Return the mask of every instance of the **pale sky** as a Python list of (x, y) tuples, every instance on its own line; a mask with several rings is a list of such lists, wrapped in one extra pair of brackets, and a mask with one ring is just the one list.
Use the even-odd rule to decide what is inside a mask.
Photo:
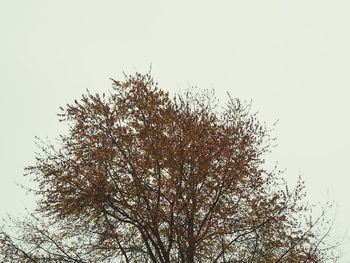
[(27, 195), (15, 183), (26, 183), (22, 176), (24, 167), (33, 163), (35, 149), (34, 136), (54, 138), (65, 130), (56, 117), (59, 107), (80, 97), (88, 89), (94, 92), (105, 92), (111, 89), (110, 77), (121, 79), (124, 73), (147, 72), (151, 63), (153, 75), (164, 90), (175, 92), (194, 85), (204, 88), (214, 88), (219, 99), (223, 102), (227, 99), (226, 91), (243, 100), (253, 100), (253, 109), (259, 112), (259, 119), (271, 125), (279, 118), (279, 122), (273, 134), (277, 139), (278, 145), (269, 157), (269, 162), (278, 161), (280, 169), (286, 169), (285, 176), (289, 182), (295, 182), (298, 176), (302, 175), (306, 182), (308, 195), (307, 200), (313, 203), (333, 201), (337, 204), (335, 225), (333, 235), (342, 240), (344, 255), (340, 262), (350, 262), (350, 205), (350, 165), (350, 117), (350, 73), (350, 1), (267, 0), (245, 1), (168, 1), (109, 1), (67, 0), (63, 1), (35, 0), (28, 1), (0, 0), (0, 124), (0, 215), (21, 213), (25, 207), (33, 208), (33, 198)]

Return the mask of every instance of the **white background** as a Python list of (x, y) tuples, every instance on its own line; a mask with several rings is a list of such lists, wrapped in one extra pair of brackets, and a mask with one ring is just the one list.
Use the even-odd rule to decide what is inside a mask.
[(334, 201), (337, 206), (333, 236), (342, 242), (343, 257), (339, 262), (350, 262), (350, 241), (347, 236), (350, 224), (349, 191), (350, 106), (349, 101), (350, 67), (350, 1), (307, 1), (303, 0), (283, 1), (260, 0), (252, 1), (152, 1), (90, 1), (86, 0), (62, 1), (34, 0), (28, 1), (0, 0), (0, 217), (8, 213), (17, 215), (23, 213), (24, 207), (33, 208), (33, 197), (27, 195), (15, 182), (28, 184), (22, 176), (24, 167), (33, 163), (35, 149), (34, 136), (54, 138), (65, 131), (65, 127), (58, 123), (56, 115), (60, 106), (79, 98), (88, 89), (94, 92), (105, 92), (111, 89), (110, 77), (121, 79), (124, 73), (147, 72), (151, 63), (154, 76), (164, 90), (175, 92), (194, 85), (204, 88), (214, 88), (219, 99), (223, 102), (227, 99), (226, 91), (243, 100), (253, 100), (253, 109), (259, 112), (259, 118), (271, 125), (279, 118), (278, 124), (273, 134), (278, 140), (278, 145), (270, 156), (269, 162), (278, 161), (280, 169), (286, 169), (285, 178), (293, 184), (300, 174), (306, 181), (308, 195), (307, 200), (313, 203)]

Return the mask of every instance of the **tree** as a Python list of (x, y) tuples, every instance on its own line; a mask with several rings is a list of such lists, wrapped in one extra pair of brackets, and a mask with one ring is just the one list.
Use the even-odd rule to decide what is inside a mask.
[(250, 114), (249, 106), (229, 96), (226, 106), (220, 109), (212, 93), (189, 90), (172, 98), (158, 87), (151, 76), (138, 73), (121, 81), (113, 80), (113, 92), (101, 95), (88, 93), (80, 100), (61, 109), (60, 120), (69, 124), (69, 133), (60, 137), (58, 147), (41, 141), (36, 163), (26, 169), (28, 175), (37, 183), (38, 207), (29, 219), (14, 224), (20, 229), (15, 237), (4, 231), (0, 235), (0, 262), (179, 262), (184, 263), (203, 262), (325, 262), (332, 259), (332, 250), (324, 244), (328, 232), (322, 235), (317, 232), (325, 219), (323, 215), (315, 220), (303, 218), (309, 210), (302, 200), (304, 193), (304, 183), (300, 180), (294, 190), (289, 190), (277, 169), (266, 171), (264, 158), (271, 148), (273, 139), (264, 125), (257, 120), (256, 114)]

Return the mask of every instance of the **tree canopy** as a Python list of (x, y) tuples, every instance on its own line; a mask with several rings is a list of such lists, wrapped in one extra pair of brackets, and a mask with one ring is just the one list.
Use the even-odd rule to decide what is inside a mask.
[[(92, 94), (88, 92), (79, 100), (60, 109), (59, 120), (68, 124), (69, 132), (60, 136), (58, 145), (40, 141), (35, 164), (26, 168), (27, 174), (39, 187), (34, 191), (38, 197), (38, 207), (29, 218), (15, 223), (17, 231), (11, 234), (4, 229), (0, 235), (0, 262), (159, 262), (163, 263), (226, 262), (258, 263), (279, 262), (325, 262), (334, 260), (332, 250), (325, 242), (328, 232), (323, 214), (314, 220), (309, 218), (310, 212), (303, 199), (305, 192), (301, 179), (291, 191), (282, 179), (278, 169), (267, 170), (265, 160), (273, 142), (268, 129), (257, 119), (257, 115), (250, 112), (249, 105), (227, 95), (226, 105), (220, 107), (212, 92), (190, 90), (172, 97), (161, 89), (150, 75), (137, 73), (120, 81), (113, 80), (113, 90), (106, 94)], [(319, 232), (320, 227), (325, 227), (326, 232)]]

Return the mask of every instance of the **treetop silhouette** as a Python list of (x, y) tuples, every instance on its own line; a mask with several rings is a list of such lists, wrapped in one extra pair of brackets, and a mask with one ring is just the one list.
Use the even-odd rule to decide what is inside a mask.
[(15, 237), (4, 231), (0, 235), (0, 261), (5, 262), (178, 262), (184, 263), (205, 262), (247, 262), (257, 263), (280, 262), (324, 262), (333, 260), (333, 252), (324, 242), (328, 233), (320, 234), (317, 227), (325, 220), (323, 214), (315, 220), (304, 219), (309, 210), (302, 200), (305, 194), (302, 180), (292, 191), (288, 189), (277, 169), (267, 172), (264, 158), (270, 150), (273, 141), (266, 127), (249, 110), (249, 105), (229, 96), (225, 106), (219, 107), (213, 93), (190, 90), (170, 98), (169, 94), (161, 90), (150, 75), (138, 73), (121, 81), (113, 80), (113, 90), (108, 94), (92, 94), (88, 92), (82, 99), (61, 109), (59, 118), (69, 126), (69, 133), (60, 137), (58, 146), (43, 142), (38, 143), (40, 150), (35, 164), (26, 168), (27, 174), (37, 183), (38, 207), (30, 218), (16, 224), (20, 230)]

